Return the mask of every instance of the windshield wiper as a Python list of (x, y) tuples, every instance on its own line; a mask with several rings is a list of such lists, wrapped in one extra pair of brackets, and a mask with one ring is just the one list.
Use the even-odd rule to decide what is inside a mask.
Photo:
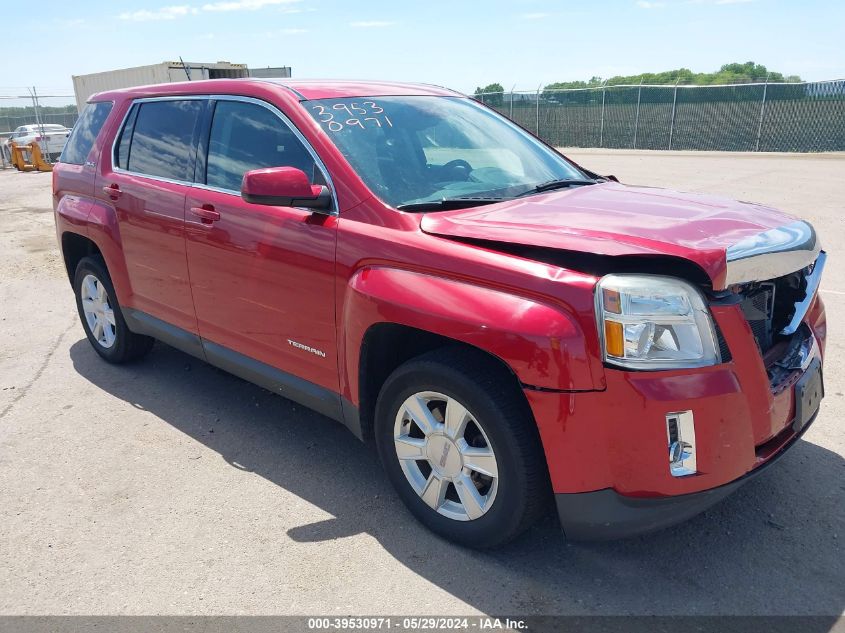
[(419, 211), (442, 210), (458, 209), (495, 203), (510, 199), (505, 197), (458, 197), (456, 198), (446, 198), (438, 200), (410, 203), (398, 205), (396, 208), (403, 211)]
[(599, 181), (595, 180), (579, 179), (556, 179), (541, 183), (530, 189), (517, 195), (516, 197), (521, 197), (572, 186), (589, 185), (597, 184)]

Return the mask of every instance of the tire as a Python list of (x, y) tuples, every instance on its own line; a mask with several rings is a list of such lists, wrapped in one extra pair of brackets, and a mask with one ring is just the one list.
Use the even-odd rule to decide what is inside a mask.
[[(126, 323), (116, 297), (115, 291), (103, 259), (99, 256), (90, 256), (82, 259), (77, 266), (73, 285), (78, 312), (87, 337), (94, 350), (107, 362), (117, 364), (126, 363), (139, 359), (149, 352), (154, 342), (153, 338), (131, 332)], [(86, 307), (94, 310), (86, 314)]]
[[(461, 348), (443, 348), (404, 363), (388, 377), (378, 397), (374, 423), (374, 432), (379, 456), (389, 479), (404, 503), (417, 519), (438, 535), (461, 545), (482, 549), (500, 546), (515, 538), (533, 524), (547, 509), (551, 499), (547, 467), (539, 436), (530, 410), (513, 377), (502, 366), (482, 352)], [(431, 418), (421, 408), (420, 403), (425, 404)], [(430, 426), (427, 435), (421, 428)]]

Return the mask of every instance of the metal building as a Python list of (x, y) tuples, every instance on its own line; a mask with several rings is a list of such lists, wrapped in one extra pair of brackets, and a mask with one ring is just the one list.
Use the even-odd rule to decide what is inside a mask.
[(291, 67), (284, 66), (282, 67), (248, 68), (249, 77), (262, 78), (272, 78), (276, 79), (281, 78), (291, 78)]
[(193, 80), (250, 77), (291, 77), (291, 67), (248, 69), (245, 64), (238, 64), (222, 61), (211, 63), (204, 63), (173, 61), (166, 61), (161, 63), (76, 76), (72, 76), (77, 107), (80, 113), (90, 95), (107, 90), (154, 84)]

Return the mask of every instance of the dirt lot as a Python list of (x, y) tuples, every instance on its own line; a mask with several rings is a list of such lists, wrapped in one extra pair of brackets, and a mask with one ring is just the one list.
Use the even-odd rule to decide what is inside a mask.
[(830, 326), (826, 379), (827, 396), (820, 417), (798, 445), (779, 464), (702, 517), (652, 536), (609, 544), (566, 544), (551, 516), (516, 543), (492, 554), (469, 551), (445, 544), (417, 524), (392, 493), (372, 454), (337, 424), (160, 344), (142, 364), (116, 368), (101, 362), (85, 340), (56, 247), (50, 197), (50, 174), (0, 173), (0, 614), (552, 614), (841, 614), (845, 605), (845, 434), (843, 430), (845, 273), (845, 155), (797, 156), (574, 151), (570, 154), (584, 165), (627, 182), (720, 193), (779, 206), (814, 222), (831, 256), (823, 285)]

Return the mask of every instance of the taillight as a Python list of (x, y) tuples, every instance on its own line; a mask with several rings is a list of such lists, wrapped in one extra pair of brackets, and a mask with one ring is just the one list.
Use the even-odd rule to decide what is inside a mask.
[(40, 136), (36, 136), (34, 139), (35, 142), (40, 142), (44, 139)]

